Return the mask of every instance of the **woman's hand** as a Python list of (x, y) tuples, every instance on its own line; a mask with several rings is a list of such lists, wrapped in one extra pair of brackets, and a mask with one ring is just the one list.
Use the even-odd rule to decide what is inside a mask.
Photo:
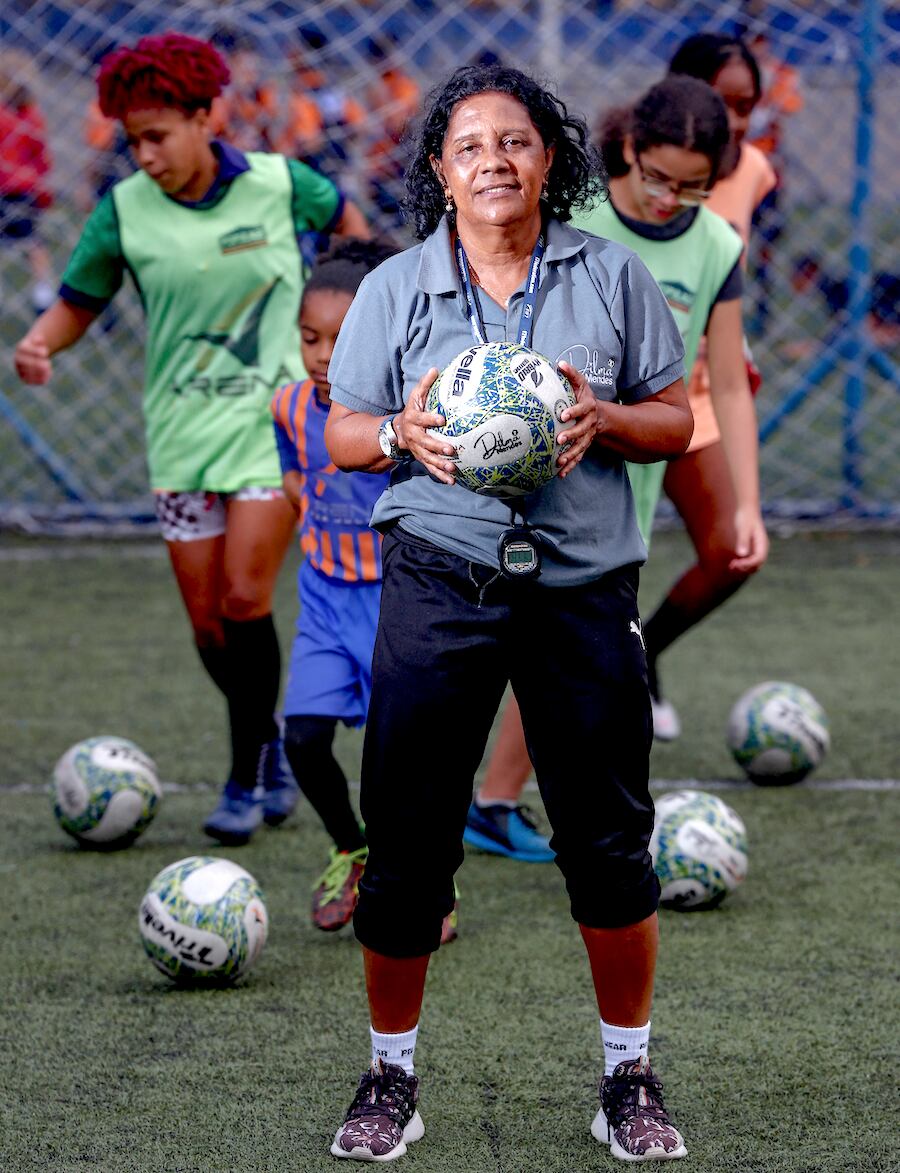
[(425, 410), (427, 395), (439, 372), (437, 368), (430, 368), (415, 386), (402, 412), (394, 418), (394, 428), (400, 447), (410, 452), (415, 460), (423, 464), (431, 475), (443, 483), (450, 484), (455, 483), (455, 463), (447, 457), (455, 456), (455, 448), (450, 442), (428, 434), (426, 429), (441, 427), (446, 421), (442, 415)]
[(735, 515), (735, 556), (729, 563), (729, 570), (737, 572), (753, 573), (760, 569), (767, 559), (769, 543), (762, 516), (758, 510), (738, 509)]
[(558, 459), (559, 475), (562, 479), (573, 470), (586, 453), (600, 426), (600, 402), (594, 394), (585, 376), (569, 363), (560, 362), (559, 369), (572, 385), (577, 402), (562, 413), (561, 420), (569, 426), (557, 437), (559, 445), (569, 445)]
[(27, 384), (38, 385), (48, 383), (52, 373), (49, 347), (40, 329), (32, 328), (20, 341), (15, 348), (14, 357), (15, 368), (19, 378)]

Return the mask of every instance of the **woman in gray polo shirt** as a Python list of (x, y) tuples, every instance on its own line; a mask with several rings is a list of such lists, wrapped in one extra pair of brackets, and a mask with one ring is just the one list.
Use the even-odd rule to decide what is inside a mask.
[[(383, 593), (363, 762), (361, 804), (370, 851), (354, 922), (364, 952), (374, 1057), (330, 1150), (337, 1157), (392, 1160), (423, 1134), (413, 1058), (426, 969), (450, 908), (475, 770), (507, 682), (514, 685), (553, 834), (552, 841), (590, 961), (608, 1057), (593, 1134), (625, 1160), (684, 1156), (684, 1143), (668, 1118), (646, 1055), (656, 954), (658, 886), (647, 850), (654, 816), (648, 789), (650, 714), (643, 643), (636, 602), (638, 567), (647, 555), (638, 530), (623, 460), (651, 462), (683, 453), (693, 428), (682, 380), (682, 343), (665, 300), (640, 260), (630, 250), (570, 228), (568, 215), (603, 189), (602, 166), (587, 141), (586, 128), (559, 100), (518, 71), (495, 65), (459, 69), (432, 97), (406, 181), (420, 244), (385, 263), (364, 281), (342, 327), (331, 364), (332, 405), (325, 439), (336, 465), (346, 470), (393, 470), (390, 485), (374, 508), (373, 524), (385, 534)], [(577, 403), (565, 413), (559, 476), (518, 508), (541, 557), (541, 577), (508, 578), (497, 546), (514, 521), (507, 503), (473, 494), (454, 482), (451, 447), (425, 430), (444, 421), (424, 410), (426, 393), (440, 369), (471, 343), (476, 329), (490, 341), (514, 340), (530, 320), (533, 347), (558, 365), (576, 387)], [(600, 747), (586, 785), (584, 746)], [(524, 279), (535, 271), (539, 281), (532, 297)]]

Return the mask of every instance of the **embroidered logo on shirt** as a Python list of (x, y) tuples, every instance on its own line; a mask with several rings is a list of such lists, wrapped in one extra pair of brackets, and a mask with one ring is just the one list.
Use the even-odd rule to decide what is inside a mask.
[(696, 293), (677, 281), (663, 281), (659, 282), (660, 287), (671, 309), (685, 313), (689, 313), (693, 305)]
[(265, 228), (261, 225), (255, 225), (236, 228), (218, 239), (221, 252), (226, 255), (254, 248), (262, 247), (268, 244)]
[(604, 358), (599, 349), (580, 344), (574, 344), (559, 354), (557, 364), (561, 361), (568, 363), (581, 372), (592, 387), (605, 386), (615, 386), (617, 370), (615, 360), (611, 357)]

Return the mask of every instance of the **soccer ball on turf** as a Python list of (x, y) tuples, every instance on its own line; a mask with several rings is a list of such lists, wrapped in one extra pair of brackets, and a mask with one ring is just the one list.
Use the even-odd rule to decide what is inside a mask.
[(753, 782), (762, 785), (787, 785), (801, 780), (822, 761), (829, 747), (830, 739), (827, 715), (810, 692), (794, 684), (782, 682), (764, 682), (745, 692), (731, 710), (727, 730), (727, 743), (735, 759)]
[(200, 984), (225, 984), (235, 980), (246, 972), (258, 958), (266, 942), (268, 930), (268, 917), (261, 890), (256, 881), (247, 871), (226, 859), (208, 856), (192, 856), (173, 863), (155, 877), (141, 902), (139, 913), (139, 927), (145, 950), (153, 963), (162, 973), (176, 982)]
[(748, 863), (745, 826), (736, 812), (718, 797), (702, 791), (686, 790), (665, 794), (656, 804), (656, 819), (649, 849), (661, 887), (661, 902), (664, 906), (679, 909), (713, 908), (746, 877)]
[(550, 362), (534, 350), (512, 343), (490, 343), (469, 347), (444, 368), (430, 389), (425, 410), (445, 416), (445, 426), (429, 430), (432, 434), (455, 445), (456, 482), (477, 493), (492, 496), (514, 497), (534, 493), (558, 473), (557, 459), (563, 450), (557, 443), (557, 434), (565, 428), (560, 418), (564, 409), (575, 404), (575, 395), (568, 381), (558, 374)]
[(61, 827), (84, 846), (100, 848), (124, 847), (133, 842), (152, 821), (161, 798), (161, 791), (154, 762), (136, 745), (127, 739), (111, 736), (96, 736), (73, 745), (57, 762), (53, 774), (54, 813)]

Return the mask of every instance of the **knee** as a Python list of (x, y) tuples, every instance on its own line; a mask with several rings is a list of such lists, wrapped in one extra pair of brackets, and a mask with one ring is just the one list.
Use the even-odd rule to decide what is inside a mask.
[(223, 648), (225, 643), (221, 617), (217, 615), (192, 615), (190, 618), (195, 641), (198, 649), (203, 652), (208, 649)]
[(222, 613), (224, 617), (236, 622), (241, 622), (261, 618), (271, 612), (271, 599), (262, 589), (261, 584), (250, 578), (228, 582), (222, 601)]
[(329, 750), (333, 740), (336, 725), (336, 721), (332, 718), (321, 716), (305, 716), (289, 715), (285, 718), (284, 735), (284, 748), (290, 760), (301, 759), (305, 756)]
[(731, 565), (734, 559), (738, 556), (733, 539), (723, 538), (723, 540), (710, 542), (706, 547), (698, 551), (698, 563), (710, 586), (717, 590), (737, 588), (750, 577), (750, 572), (744, 569), (736, 570)]

